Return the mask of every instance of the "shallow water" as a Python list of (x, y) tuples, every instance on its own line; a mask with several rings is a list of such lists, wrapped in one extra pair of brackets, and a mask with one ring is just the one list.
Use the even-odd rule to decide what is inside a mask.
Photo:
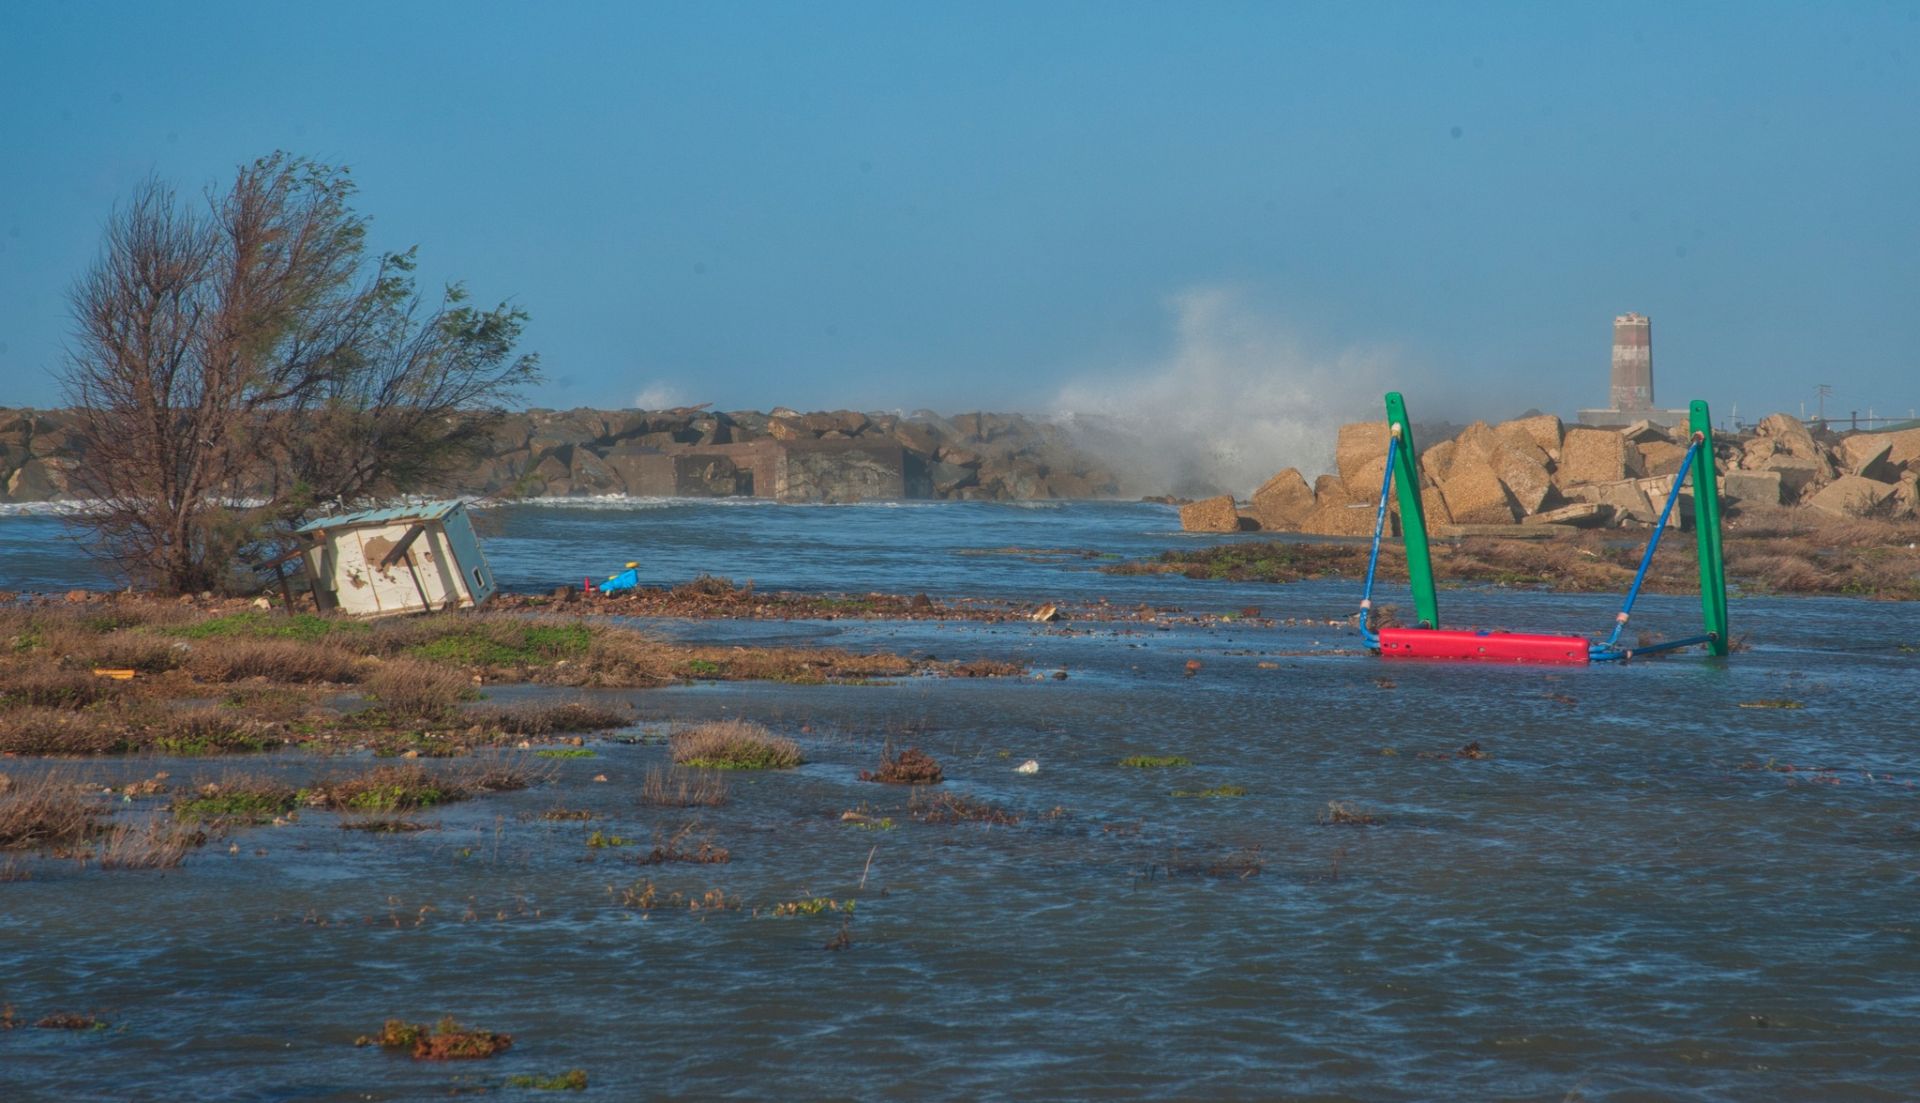
[[(954, 657), (1018, 657), (1042, 677), (1018, 682), (914, 679), (878, 686), (713, 685), (605, 694), (634, 705), (633, 744), (598, 744), (595, 759), (557, 761), (551, 783), (430, 813), (437, 830), (392, 837), (342, 831), (328, 813), (241, 834), (160, 875), (36, 863), (32, 881), (0, 883), (0, 997), (27, 1014), (94, 1011), (113, 1023), (107, 1032), (0, 1031), (0, 1098), (329, 1100), (434, 1098), (515, 1075), (587, 1069), (592, 1099), (709, 1098), (1905, 1099), (1920, 1085), (1917, 758), (1920, 624), (1906, 607), (1821, 599), (1735, 599), (1733, 618), (1752, 646), (1723, 664), (1697, 658), (1564, 670), (1389, 663), (1335, 653), (1358, 643), (1346, 627), (669, 622), (652, 626), (697, 641), (814, 642)], [(1101, 576), (1097, 560), (953, 554), (1012, 545), (1144, 554), (1182, 541), (1153, 506), (784, 508), (677, 505), (641, 510), (516, 507), (487, 515), (495, 573), (530, 590), (641, 556), (663, 582), (708, 570), (766, 586), (1145, 601), (1300, 618), (1345, 617), (1357, 598), (1347, 583), (1264, 586)], [(637, 792), (669, 723), (723, 716), (752, 717), (798, 739), (810, 762), (795, 771), (734, 776), (728, 805), (694, 812), (641, 807)], [(888, 737), (941, 758), (951, 789), (1021, 814), (1015, 826), (915, 822), (904, 790), (856, 781)], [(392, 1015), (422, 1021), (446, 1014), (517, 1037), (506, 1056), (461, 1066), (414, 1063), (350, 1044)], [(1466, 589), (1441, 594), (1450, 621), (1571, 630), (1608, 624), (1610, 599)], [(143, 759), (67, 765), (110, 781), (170, 769), (176, 782), (269, 770), (301, 778), (339, 765), (290, 754), (217, 762)], [(726, 865), (637, 866), (636, 855), (693, 820), (733, 857)], [(741, 911), (631, 910), (607, 890), (650, 878), (662, 894), (723, 890)], [(815, 896), (857, 900), (846, 951), (827, 952), (841, 916), (768, 918), (770, 905)], [(1645, 598), (1635, 624), (1680, 633), (1698, 613), (1690, 598)], [(1316, 823), (1336, 799), (1383, 820), (1369, 828)], [(1135, 752), (1188, 755), (1185, 769), (1119, 768)], [(597, 811), (592, 824), (534, 819), (556, 804)], [(637, 849), (589, 850), (594, 828), (640, 839)], [(864, 804), (894, 827), (868, 831), (839, 819)], [(23, 559), (1, 518), (0, 579)], [(1246, 788), (1238, 799), (1173, 796), (1222, 784)], [(1740, 703), (1781, 697), (1800, 710), (1742, 709)]]

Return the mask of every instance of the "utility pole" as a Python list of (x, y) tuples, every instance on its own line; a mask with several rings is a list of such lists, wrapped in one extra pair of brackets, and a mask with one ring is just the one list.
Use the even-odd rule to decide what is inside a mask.
[(1818, 420), (1824, 423), (1824, 399), (1832, 393), (1832, 387), (1826, 384), (1819, 384), (1816, 388), (1818, 403)]

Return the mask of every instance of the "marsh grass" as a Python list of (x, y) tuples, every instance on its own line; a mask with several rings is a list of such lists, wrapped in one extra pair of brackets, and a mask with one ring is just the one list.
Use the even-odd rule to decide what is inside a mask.
[(301, 804), (306, 794), (273, 778), (256, 775), (238, 775), (200, 786), (189, 795), (177, 796), (168, 808), (175, 817), (184, 820), (237, 820), (243, 822), (263, 822), (293, 811)]
[(192, 645), (182, 664), (191, 675), (206, 682), (229, 683), (258, 678), (277, 683), (312, 684), (344, 684), (361, 682), (370, 663), (345, 647), (323, 642), (302, 642), (290, 639), (214, 637)]
[(460, 704), (474, 695), (471, 679), (456, 670), (414, 659), (401, 658), (386, 661), (367, 679), (366, 688), (381, 721), (402, 726), (410, 722), (450, 722)]
[(774, 735), (762, 725), (742, 720), (713, 721), (674, 732), (669, 741), (672, 760), (676, 765), (714, 769), (777, 769), (798, 766), (804, 761), (798, 745), (791, 740)]
[(80, 844), (92, 835), (104, 817), (104, 808), (87, 788), (64, 774), (48, 772), (19, 778), (0, 775), (7, 783), (0, 787), (0, 849), (28, 849), (65, 847)]
[(521, 1074), (507, 1077), (506, 1082), (508, 1087), (542, 1091), (585, 1091), (589, 1084), (586, 1072), (581, 1069), (570, 1069), (563, 1073), (548, 1077), (542, 1077), (530, 1074)]
[(133, 870), (169, 869), (180, 865), (189, 851), (205, 844), (209, 836), (205, 831), (185, 825), (154, 819), (138, 825), (120, 823), (112, 825), (100, 837), (95, 857), (102, 869)]
[(728, 785), (723, 777), (707, 771), (651, 768), (645, 777), (640, 796), (641, 803), (648, 806), (681, 808), (696, 807), (720, 807), (729, 799)]
[(730, 851), (715, 844), (709, 835), (689, 844), (689, 837), (698, 827), (698, 823), (690, 823), (662, 842), (656, 833), (656, 842), (649, 853), (636, 860), (642, 866), (671, 863), (704, 864), (724, 864), (730, 861)]
[(1245, 797), (1249, 791), (1241, 785), (1226, 784), (1202, 789), (1179, 789), (1171, 791), (1171, 796), (1178, 798), (1217, 799), (1227, 799)]
[(460, 719), (504, 735), (517, 736), (541, 736), (614, 730), (627, 726), (632, 720), (631, 711), (608, 707), (584, 700), (569, 700), (553, 702), (523, 702), (510, 705), (467, 709)]
[(1193, 765), (1191, 760), (1184, 756), (1174, 755), (1142, 755), (1129, 756), (1120, 760), (1118, 765), (1129, 768), (1148, 769), (1185, 767)]
[(952, 792), (933, 792), (929, 790), (916, 790), (909, 802), (909, 814), (925, 823), (944, 824), (975, 822), (998, 826), (1012, 826), (1021, 822), (1018, 814), (975, 798)]
[(66, 669), (49, 664), (38, 664), (6, 673), (0, 680), (0, 708), (37, 707), (56, 709), (82, 709), (109, 695), (118, 683), (94, 675), (89, 671)]

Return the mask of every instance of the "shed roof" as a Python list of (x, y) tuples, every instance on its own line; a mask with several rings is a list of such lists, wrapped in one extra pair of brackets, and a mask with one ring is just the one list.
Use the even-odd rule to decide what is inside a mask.
[(435, 521), (443, 519), (464, 505), (460, 500), (442, 500), (405, 504), (396, 506), (364, 510), (316, 519), (300, 527), (297, 532), (309, 532), (326, 529), (375, 525), (380, 526), (409, 521)]

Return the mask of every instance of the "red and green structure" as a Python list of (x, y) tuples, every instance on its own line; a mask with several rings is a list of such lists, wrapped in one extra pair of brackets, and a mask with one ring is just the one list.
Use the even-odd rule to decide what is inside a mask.
[[(1429, 541), (1418, 473), (1418, 451), (1403, 397), (1396, 392), (1385, 395), (1388, 424), (1388, 457), (1380, 494), (1359, 623), (1366, 640), (1383, 658), (1574, 664), (1622, 661), (1702, 645), (1715, 657), (1728, 654), (1727, 608), (1720, 514), (1711, 423), (1707, 404), (1697, 399), (1690, 404), (1688, 447), (1621, 608), (1606, 638), (1442, 627), (1438, 611)], [(1691, 486), (1700, 581), (1703, 633), (1635, 648), (1619, 642), (1682, 489)], [(1415, 618), (1413, 626), (1372, 628), (1368, 624), (1382, 538), (1387, 526), (1390, 501), (1396, 493)]]

